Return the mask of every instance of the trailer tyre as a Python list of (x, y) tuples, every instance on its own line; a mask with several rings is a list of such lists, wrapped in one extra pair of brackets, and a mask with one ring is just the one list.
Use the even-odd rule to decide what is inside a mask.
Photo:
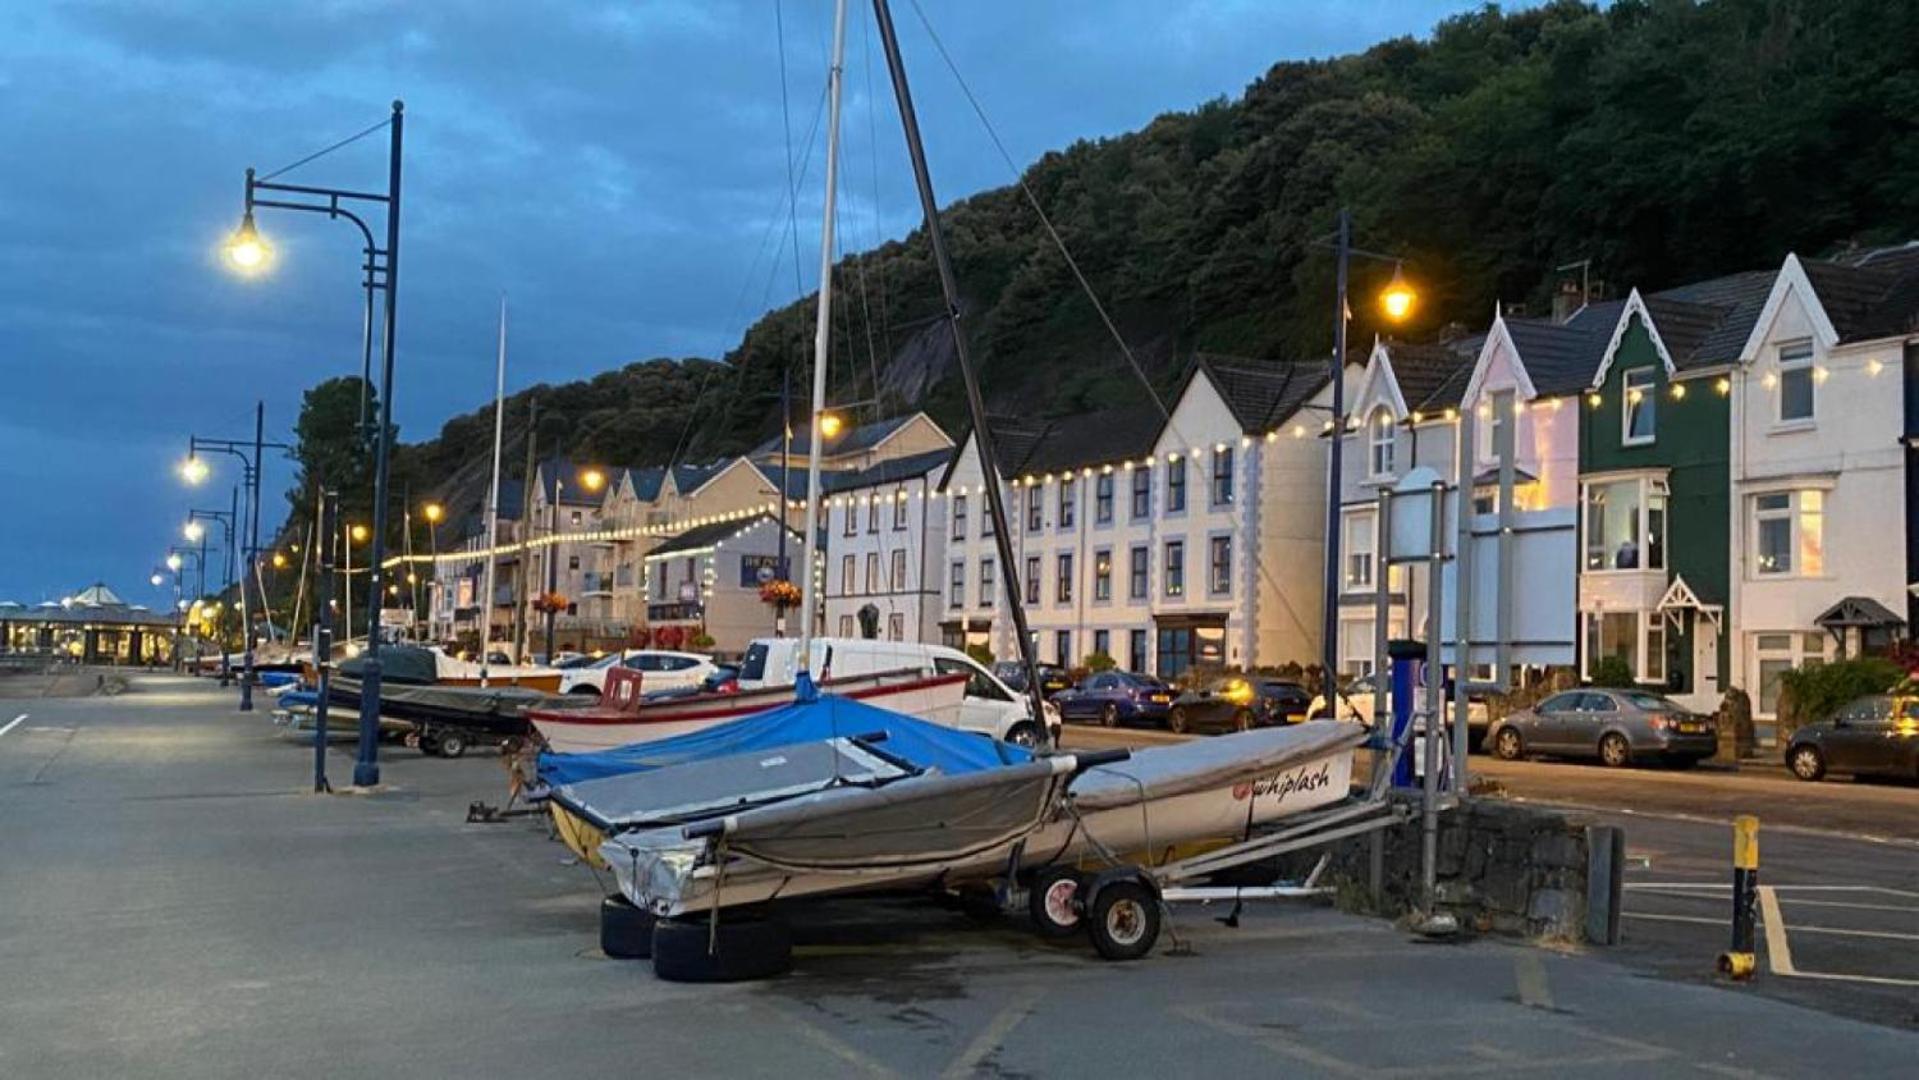
[(1107, 960), (1124, 961), (1138, 959), (1150, 952), (1160, 931), (1161, 915), (1159, 899), (1151, 888), (1136, 879), (1111, 882), (1097, 891), (1087, 915), (1087, 928), (1096, 951)]
[(438, 743), (438, 752), (443, 758), (454, 759), (463, 756), (467, 748), (467, 739), (463, 733), (456, 731), (447, 731), (440, 736)]
[(712, 929), (706, 916), (686, 919), (662, 919), (655, 922), (651, 949), (656, 977), (666, 981), (694, 983), (732, 982), (767, 978), (784, 973), (791, 968), (792, 941), (786, 924), (770, 918), (728, 915), (722, 911), (716, 938), (710, 938)]
[(1063, 939), (1079, 931), (1084, 923), (1082, 905), (1086, 883), (1085, 878), (1072, 867), (1057, 866), (1043, 869), (1035, 876), (1028, 893), (1029, 913), (1039, 936), (1049, 939)]
[(651, 913), (637, 907), (622, 895), (615, 894), (603, 898), (600, 910), (600, 942), (602, 951), (609, 957), (620, 959), (645, 959), (651, 957), (653, 933), (656, 920)]

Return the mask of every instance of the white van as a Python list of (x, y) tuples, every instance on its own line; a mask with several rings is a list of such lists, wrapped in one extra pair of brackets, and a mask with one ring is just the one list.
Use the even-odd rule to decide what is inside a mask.
[[(927, 674), (966, 674), (968, 678), (957, 727), (1029, 747), (1037, 741), (1038, 729), (1033, 723), (1030, 703), (962, 651), (944, 646), (853, 638), (813, 638), (807, 669), (820, 679), (835, 678), (917, 668)], [(744, 654), (738, 679), (741, 690), (792, 685), (800, 666), (798, 638), (763, 638), (752, 640)], [(1045, 723), (1055, 743), (1060, 732), (1058, 709), (1049, 702), (1045, 706)]]

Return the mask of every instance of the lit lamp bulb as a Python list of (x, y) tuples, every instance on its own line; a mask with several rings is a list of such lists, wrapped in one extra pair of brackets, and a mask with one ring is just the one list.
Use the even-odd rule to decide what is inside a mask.
[(350, 527), (349, 534), (351, 538), (354, 542), (365, 542), (369, 535), (367, 527), (361, 524), (355, 524)]
[(161, 574), (156, 572), (150, 576), (150, 584), (155, 587), (160, 587), (163, 583), (164, 579)]
[(443, 519), (444, 513), (443, 507), (439, 504), (430, 502), (423, 507), (423, 515), (430, 524), (437, 524)]
[(824, 412), (819, 416), (819, 426), (821, 434), (827, 439), (837, 438), (844, 428), (844, 419), (836, 413)]
[(180, 465), (180, 472), (183, 479), (189, 484), (197, 485), (205, 481), (209, 474), (209, 467), (205, 461), (195, 456), (190, 456)]
[(589, 468), (580, 474), (581, 483), (585, 490), (592, 492), (597, 492), (603, 488), (605, 483), (605, 474), (596, 468)]
[(283, 569), (287, 564), (287, 560), (284, 554), (277, 551), (273, 553), (271, 561), (273, 566), (277, 569)]
[(1379, 297), (1381, 310), (1388, 320), (1396, 323), (1405, 321), (1411, 314), (1417, 302), (1417, 293), (1405, 279), (1402, 266), (1396, 264), (1393, 277)]
[(242, 274), (252, 274), (263, 270), (271, 259), (271, 249), (257, 231), (250, 208), (244, 213), (241, 225), (228, 240), (225, 247), (225, 253), (229, 263)]
[(187, 540), (196, 542), (200, 540), (204, 534), (204, 527), (198, 520), (190, 520), (184, 527), (183, 531)]
[(180, 555), (176, 554), (170, 554), (166, 560), (166, 566), (170, 571), (177, 572), (182, 568), (183, 561)]

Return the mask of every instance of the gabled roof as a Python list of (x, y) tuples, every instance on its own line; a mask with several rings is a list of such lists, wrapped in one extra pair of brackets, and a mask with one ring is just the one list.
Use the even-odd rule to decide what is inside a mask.
[(1675, 287), (1646, 295), (1645, 302), (1678, 372), (1724, 365), (1736, 361), (1773, 287), (1776, 271), (1763, 270), (1742, 272)]
[(1830, 260), (1806, 259), (1803, 267), (1842, 342), (1901, 336), (1919, 328), (1919, 241), (1900, 245), (1847, 252)]
[[(944, 470), (954, 453), (949, 450), (933, 450), (903, 457), (883, 460), (866, 469), (858, 470), (844, 470), (822, 474), (822, 490), (829, 492), (838, 492), (894, 483)], [(801, 470), (800, 477), (803, 490), (805, 476)]]
[(1505, 325), (1534, 391), (1538, 397), (1552, 397), (1578, 393), (1589, 385), (1602, 359), (1611, 333), (1626, 302), (1616, 300), (1587, 304), (1563, 323), (1534, 319), (1506, 319)]
[(1242, 434), (1262, 434), (1283, 424), (1330, 381), (1327, 363), (1259, 360), (1215, 354), (1199, 353), (1174, 399), (1183, 394), (1191, 379), (1201, 372), (1205, 373), (1240, 425)]
[[(808, 482), (808, 467), (802, 459), (784, 470), (777, 464), (762, 465), (754, 462), (753, 466), (762, 476), (768, 485), (783, 493), (785, 498), (793, 500), (806, 498)], [(852, 470), (822, 469), (821, 474), (821, 489), (823, 493), (835, 490), (834, 484), (842, 477), (851, 474)], [(945, 461), (948, 451), (938, 451), (939, 460)]]
[(1380, 344), (1387, 351), (1392, 372), (1400, 394), (1409, 412), (1432, 414), (1458, 405), (1474, 366), (1479, 338), (1468, 342), (1422, 343), (1384, 341)]
[[(838, 437), (826, 439), (822, 449), (822, 454), (829, 457), (863, 452), (872, 449), (924, 414), (917, 412), (876, 420), (841, 432)], [(788, 449), (789, 454), (803, 457), (810, 453), (810, 432), (797, 430)], [(779, 453), (782, 441), (778, 436), (761, 444), (752, 451), (752, 456), (758, 457)]]
[(636, 499), (643, 502), (654, 502), (658, 499), (664, 483), (667, 468), (659, 466), (624, 469), (624, 479), (632, 487)]
[[(1126, 460), (1145, 458), (1153, 451), (1165, 421), (1156, 405), (1112, 408), (1048, 420), (999, 417), (989, 417), (1000, 468), (1006, 479), (1058, 472)], [(970, 431), (958, 444), (938, 485), (945, 487), (971, 439)]]
[(1829, 629), (1838, 629), (1851, 627), (1874, 628), (1901, 626), (1907, 621), (1893, 612), (1875, 599), (1864, 596), (1849, 596), (1842, 599), (1813, 620), (1814, 624)]
[[(663, 541), (642, 558), (649, 560), (679, 553), (706, 549), (740, 534), (762, 522), (774, 520), (772, 515), (762, 513), (751, 517), (696, 526)], [(789, 528), (788, 532), (797, 541), (800, 537), (800, 532)]]
[(737, 459), (726, 459), (720, 461), (699, 465), (672, 465), (670, 471), (676, 492), (682, 495), (691, 494), (734, 463)]

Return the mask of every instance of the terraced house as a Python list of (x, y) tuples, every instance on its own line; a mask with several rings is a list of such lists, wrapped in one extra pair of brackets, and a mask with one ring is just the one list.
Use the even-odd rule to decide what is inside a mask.
[(1579, 596), (1583, 674), (1590, 678), (1604, 658), (1618, 657), (1638, 682), (1663, 689), (1691, 708), (1711, 713), (1732, 681), (1730, 602), (1730, 371), (1771, 285), (1771, 273), (1735, 274), (1647, 295), (1634, 290), (1627, 297), (1588, 391), (1580, 442), (1581, 536)]
[(985, 507), (984, 482), (970, 433), (940, 485), (948, 501), (944, 639), (953, 644), (983, 644), (999, 657), (1015, 653), (1009, 619), (999, 618), (999, 589), (1020, 588), (1041, 660), (1074, 666), (1094, 652), (1110, 656), (1122, 667), (1174, 678), (1197, 666), (1311, 663), (1319, 648), (1326, 443), (1312, 436), (1328, 408), (1330, 383), (1323, 365), (1199, 357), (1162, 415), (1156, 407), (1108, 410), (1033, 424), (995, 424), (1016, 559), (1010, 582), (1001, 573)]

